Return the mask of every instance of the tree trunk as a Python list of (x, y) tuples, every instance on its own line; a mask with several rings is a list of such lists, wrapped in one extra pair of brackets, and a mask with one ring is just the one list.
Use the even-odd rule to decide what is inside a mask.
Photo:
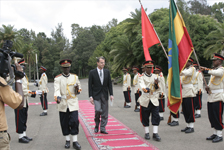
[[(36, 73), (34, 68), (34, 82), (36, 79)], [(34, 63), (34, 67), (35, 69), (35, 65)]]
[(29, 61), (29, 83), (31, 79), (31, 63)]

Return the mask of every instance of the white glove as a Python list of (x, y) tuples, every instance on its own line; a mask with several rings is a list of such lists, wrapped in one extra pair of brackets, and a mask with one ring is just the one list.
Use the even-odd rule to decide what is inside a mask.
[(41, 90), (37, 90), (36, 93), (37, 95), (41, 95), (42, 93), (42, 91)]

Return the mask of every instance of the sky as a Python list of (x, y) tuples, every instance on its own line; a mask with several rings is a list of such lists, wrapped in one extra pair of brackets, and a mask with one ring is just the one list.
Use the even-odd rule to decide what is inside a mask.
[[(93, 25), (97, 25), (101, 26), (105, 25), (114, 18), (120, 22), (125, 19), (130, 17), (130, 12), (134, 12), (136, 8), (139, 9), (141, 5), (140, 6), (139, 0), (43, 0), (0, 0), (0, 26), (5, 25), (12, 25), (18, 30), (24, 28), (35, 31), (36, 34), (40, 32), (44, 32), (49, 38), (52, 31), (57, 27), (58, 23), (62, 23), (63, 28), (65, 37), (71, 41), (71, 24), (75, 23), (80, 25), (82, 27), (90, 27)], [(141, 0), (143, 7), (147, 9), (147, 14), (153, 13), (154, 9), (167, 8), (169, 7), (169, 0)], [(212, 5), (216, 2), (220, 2), (224, 0), (207, 0), (208, 4)]]

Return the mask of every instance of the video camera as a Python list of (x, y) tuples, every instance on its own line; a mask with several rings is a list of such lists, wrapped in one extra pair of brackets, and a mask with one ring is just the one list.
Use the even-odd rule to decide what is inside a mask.
[[(14, 74), (15, 73), (15, 75), (22, 78), (25, 75), (21, 72), (16, 70), (16, 66), (15, 65), (11, 65), (11, 61), (13, 58), (14, 57), (18, 57), (23, 58), (23, 54), (18, 53), (11, 50), (12, 46), (13, 46), (13, 42), (9, 40), (5, 40), (3, 44), (3, 48), (0, 48), (0, 76), (4, 78), (5, 79), (9, 74), (10, 78), (10, 82), (13, 82), (14, 76), (15, 78)], [(14, 68), (14, 73), (13, 72), (11, 66)]]

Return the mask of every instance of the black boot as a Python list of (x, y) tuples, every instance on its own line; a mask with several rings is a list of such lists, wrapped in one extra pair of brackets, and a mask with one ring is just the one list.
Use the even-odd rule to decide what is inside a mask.
[(66, 141), (65, 146), (66, 149), (69, 149), (70, 147), (70, 141)]
[(212, 139), (216, 138), (217, 135), (214, 134), (212, 135), (211, 136), (206, 138), (206, 140), (214, 140)]
[(159, 135), (157, 134), (159, 133), (153, 133), (153, 139), (156, 141), (161, 141), (161, 139)]
[(77, 150), (81, 150), (81, 148), (80, 144), (76, 141), (77, 142), (73, 142), (73, 148)]
[(223, 141), (223, 137), (216, 136), (212, 141), (214, 143), (220, 142)]
[(23, 137), (19, 139), (19, 143), (29, 143), (29, 140)]
[(149, 133), (145, 133), (145, 139), (148, 140), (150, 139), (150, 137)]

